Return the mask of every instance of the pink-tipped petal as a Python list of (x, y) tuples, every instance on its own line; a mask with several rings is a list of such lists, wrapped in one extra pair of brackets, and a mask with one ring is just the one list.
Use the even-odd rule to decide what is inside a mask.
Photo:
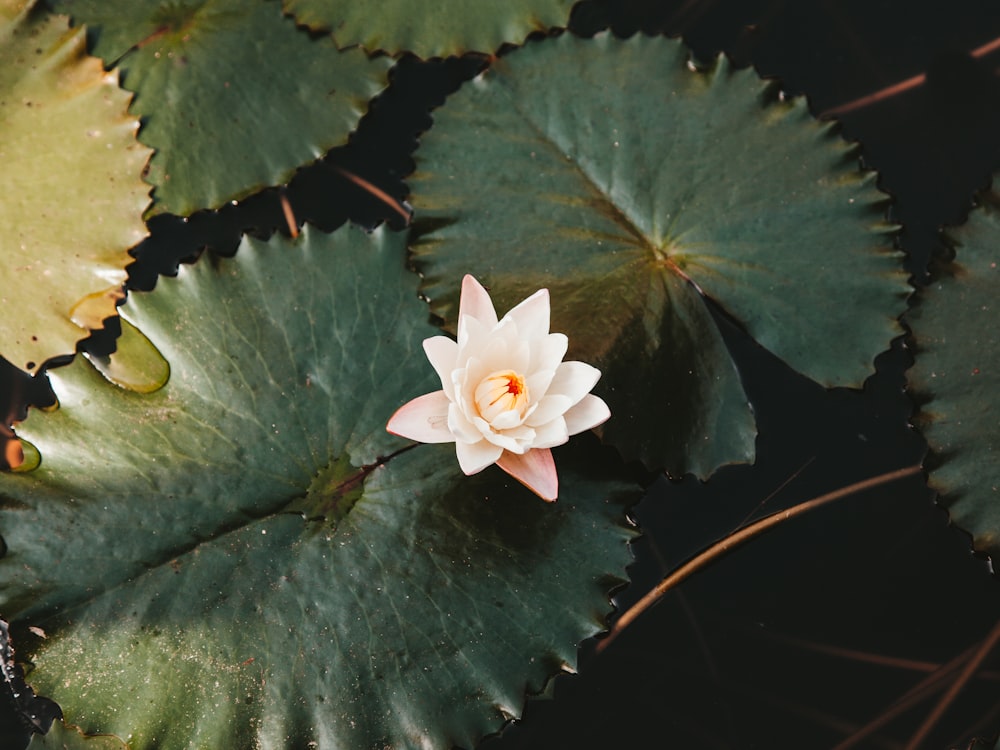
[(480, 322), (488, 329), (495, 327), (498, 321), (494, 306), (486, 289), (472, 276), (467, 274), (463, 279), (460, 302), (459, 315), (460, 319), (464, 316), (470, 316)]
[(547, 449), (533, 449), (520, 455), (505, 450), (496, 462), (501, 469), (520, 482), (544, 500), (549, 502), (556, 501), (558, 493), (558, 477), (551, 451)]
[(452, 372), (456, 367), (458, 346), (456, 342), (445, 336), (436, 336), (423, 340), (423, 347), (426, 355), (439, 377), (445, 393), (449, 399), (454, 399), (454, 394), (452, 380)]
[(448, 410), (451, 403), (443, 390), (426, 394), (412, 400), (398, 409), (389, 420), (386, 427), (387, 431), (393, 434), (423, 443), (443, 443), (455, 441), (455, 437), (448, 425)]
[(610, 418), (610, 410), (606, 403), (600, 398), (589, 393), (579, 403), (572, 407), (563, 415), (569, 435), (574, 435), (602, 424)]
[(569, 398), (571, 404), (576, 404), (590, 391), (599, 380), (601, 373), (597, 368), (582, 362), (571, 361), (561, 363), (558, 367), (554, 377), (547, 391), (548, 395), (563, 395)]
[(472, 475), (481, 471), (498, 460), (504, 449), (485, 440), (472, 444), (460, 442), (456, 442), (456, 453), (462, 471), (467, 475)]
[(529, 340), (546, 336), (549, 332), (550, 314), (550, 303), (548, 289), (541, 289), (514, 307), (504, 316), (504, 320), (511, 320), (516, 324), (519, 336), (524, 340)]

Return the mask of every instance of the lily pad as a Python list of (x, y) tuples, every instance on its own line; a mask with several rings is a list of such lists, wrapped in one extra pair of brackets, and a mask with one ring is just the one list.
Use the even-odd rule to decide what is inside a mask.
[(358, 48), (340, 51), (331, 38), (313, 39), (281, 11), (280, 3), (261, 0), (56, 0), (56, 8), (72, 15), (75, 24), (86, 23), (95, 37), (94, 53), (124, 70), (124, 86), (137, 93), (132, 111), (146, 119), (139, 139), (156, 149), (147, 178), (155, 187), (152, 214), (167, 212), (183, 215), (245, 197), (263, 187), (286, 182), (300, 165), (312, 162), (334, 146), (343, 145), (367, 108), (368, 101), (386, 86), (390, 59), (370, 57)]
[(307, 228), (297, 240), (245, 241), (234, 259), (182, 267), (177, 279), (161, 278), (155, 292), (132, 294), (122, 312), (170, 362), (170, 380), (148, 396), (117, 387), (80, 360), (50, 373), (61, 405), (53, 414), (31, 414), (21, 430), (41, 452), (41, 465), (33, 472), (0, 476), (0, 529), (9, 551), (0, 562), (0, 609), (20, 623), (41, 626), (49, 637), (32, 652), (31, 685), (60, 704), (68, 721), (91, 733), (107, 732), (128, 739), (132, 750), (201, 747), (434, 747), (469, 746), (520, 711), (526, 690), (538, 691), (555, 671), (575, 665), (577, 643), (601, 629), (610, 587), (623, 579), (629, 556), (622, 504), (638, 499), (635, 486), (615, 476), (619, 463), (591, 437), (578, 440), (556, 454), (562, 472), (560, 501), (546, 505), (496, 467), (467, 479), (448, 445), (414, 445), (385, 432), (386, 419), (407, 399), (431, 390), (436, 380), (420, 341), (436, 332), (417, 293), (417, 278), (405, 270), (405, 236), (380, 230), (370, 236), (346, 227), (329, 236)]
[(71, 353), (90, 328), (100, 328), (105, 317), (113, 316), (130, 258), (126, 251), (147, 235), (141, 216), (149, 202), (149, 187), (140, 179), (150, 153), (135, 137), (140, 121), (126, 113), (131, 95), (119, 87), (117, 73), (104, 71), (101, 61), (86, 54), (84, 32), (70, 30), (66, 19), (47, 14), (33, 3), (4, 1), (0, 3), (0, 185), (0, 223), (4, 228), (0, 242), (0, 298), (7, 312), (0, 323), (0, 354), (16, 365), (30, 371), (52, 357)]
[(1000, 211), (995, 204), (1000, 197), (993, 193), (984, 206), (973, 212), (966, 224), (952, 233), (957, 245), (956, 258), (924, 293), (916, 307), (906, 316), (916, 342), (915, 363), (909, 374), (911, 388), (927, 401), (921, 407), (917, 422), (941, 463), (930, 472), (930, 482), (939, 492), (955, 523), (972, 533), (976, 549), (990, 554), (994, 560), (1000, 559), (1000, 404), (996, 403), (1000, 385), (1000, 333), (997, 326), (1000, 292)]
[(106, 735), (89, 737), (84, 735), (76, 728), (59, 721), (53, 723), (52, 728), (45, 734), (34, 734), (26, 750), (128, 750), (126, 744), (117, 737)]
[(141, 393), (149, 393), (157, 390), (165, 384), (169, 377), (169, 364), (156, 349), (144, 334), (123, 318), (119, 321), (123, 330), (117, 341), (115, 356), (105, 356), (88, 353), (83, 354), (108, 380), (122, 387)]
[(360, 44), (371, 50), (384, 50), (393, 55), (408, 51), (422, 58), (442, 57), (470, 52), (492, 53), (505, 43), (519, 44), (532, 32), (566, 25), (574, 0), (376, 0), (372, 3), (347, 0), (282, 0), (285, 10), (294, 15), (298, 22), (316, 31), (331, 31), (340, 47)]
[(692, 71), (684, 46), (664, 38), (618, 39), (606, 33), (588, 41), (567, 35), (516, 49), (446, 101), (418, 150), (412, 200), (419, 223), (412, 251), (434, 311), (454, 326), (461, 273), (472, 273), (494, 291), (500, 309), (545, 285), (564, 303), (553, 315), (553, 329), (569, 334), (571, 358), (592, 362), (606, 372), (595, 390), (612, 408), (604, 436), (625, 454), (677, 474), (691, 471), (704, 479), (720, 464), (753, 460), (755, 427), (750, 405), (707, 305), (710, 298), (743, 325), (756, 340), (799, 371), (827, 386), (858, 386), (874, 371), (873, 360), (901, 330), (897, 321), (910, 289), (884, 220), (884, 197), (832, 126), (814, 121), (803, 100), (783, 101), (774, 87), (720, 59), (708, 70)]

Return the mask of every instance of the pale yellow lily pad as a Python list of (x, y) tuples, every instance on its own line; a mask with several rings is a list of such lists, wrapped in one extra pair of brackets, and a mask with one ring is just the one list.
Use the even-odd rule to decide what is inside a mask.
[(132, 95), (118, 87), (118, 73), (104, 71), (101, 61), (86, 54), (84, 29), (70, 29), (67, 17), (48, 15), (38, 4), (16, 0), (0, 0), (0, 187), (0, 305), (0, 355), (29, 371), (51, 357), (74, 352), (78, 341), (114, 313), (130, 258), (127, 251), (147, 234), (142, 215), (149, 202), (149, 187), (140, 179), (152, 151), (135, 140), (140, 121), (126, 112)]

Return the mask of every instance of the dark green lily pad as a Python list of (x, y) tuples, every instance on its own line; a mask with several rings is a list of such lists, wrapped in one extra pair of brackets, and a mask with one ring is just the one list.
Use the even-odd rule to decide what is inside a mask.
[(956, 259), (922, 295), (917, 306), (906, 316), (916, 342), (915, 363), (909, 374), (912, 389), (926, 402), (921, 406), (918, 424), (941, 463), (930, 474), (931, 483), (939, 492), (955, 523), (972, 533), (976, 549), (1000, 558), (1000, 402), (1000, 335), (997, 323), (1000, 295), (1000, 211), (996, 207), (997, 196), (992, 195), (986, 205), (973, 212), (967, 224), (953, 232), (957, 245)]
[(720, 464), (753, 460), (755, 427), (750, 405), (705, 302), (710, 297), (744, 326), (755, 339), (799, 371), (827, 386), (859, 386), (873, 370), (873, 360), (900, 331), (897, 321), (910, 289), (884, 222), (884, 198), (831, 125), (814, 121), (803, 100), (784, 101), (751, 71), (736, 71), (722, 58), (709, 70), (693, 72), (682, 44), (662, 38), (618, 39), (606, 33), (588, 41), (567, 35), (514, 50), (445, 103), (418, 150), (412, 200), (419, 225), (412, 249), (433, 309), (454, 327), (461, 273), (473, 273), (495, 292), (499, 310), (545, 285), (564, 303), (553, 315), (553, 328), (569, 334), (571, 357), (593, 363), (606, 372), (596, 390), (612, 407), (604, 436), (625, 454), (678, 474), (691, 471), (704, 479)]
[(57, 9), (72, 16), (75, 24), (86, 23), (95, 38), (94, 53), (124, 70), (123, 86), (137, 93), (131, 110), (146, 120), (139, 140), (156, 149), (147, 179), (155, 186), (152, 214), (164, 212), (186, 215), (203, 208), (215, 208), (265, 187), (287, 181), (295, 169), (322, 156), (329, 149), (344, 143), (366, 110), (369, 100), (386, 85), (390, 59), (369, 57), (360, 49), (339, 51), (331, 39), (313, 39), (282, 12), (279, 2), (270, 0), (56, 0)]
[(436, 334), (405, 263), (405, 237), (381, 230), (370, 236), (349, 227), (327, 236), (309, 229), (297, 240), (246, 241), (234, 259), (182, 267), (178, 279), (161, 278), (154, 293), (132, 295), (122, 312), (170, 361), (170, 381), (148, 396), (117, 387), (82, 360), (50, 374), (62, 406), (52, 414), (32, 414), (21, 430), (41, 452), (41, 466), (30, 473), (0, 475), (0, 529), (9, 551), (0, 561), (0, 609), (22, 625), (40, 625), (49, 637), (32, 651), (31, 685), (60, 704), (71, 724), (128, 739), (130, 748), (281, 747), (469, 746), (520, 711), (526, 690), (539, 690), (553, 673), (575, 663), (577, 643), (601, 629), (610, 587), (623, 579), (629, 556), (622, 504), (637, 499), (634, 486), (614, 476), (619, 463), (588, 435), (557, 451), (562, 491), (558, 503), (545, 504), (494, 466), (470, 479), (461, 473), (451, 445), (413, 445), (384, 431), (386, 420), (401, 403), (435, 387), (436, 377), (421, 348), (421, 339)]
[(370, 2), (343, 0), (283, 0), (283, 7), (301, 23), (316, 31), (331, 31), (340, 47), (360, 44), (371, 50), (384, 50), (392, 54), (410, 52), (422, 58), (442, 57), (476, 51), (489, 54), (505, 43), (519, 44), (532, 32), (566, 25), (573, 2), (569, 0), (377, 0)]

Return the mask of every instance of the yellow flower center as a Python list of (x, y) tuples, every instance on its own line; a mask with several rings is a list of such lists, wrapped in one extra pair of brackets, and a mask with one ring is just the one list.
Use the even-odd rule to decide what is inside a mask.
[(512, 370), (506, 370), (492, 373), (482, 380), (475, 390), (474, 398), (477, 410), (482, 418), (491, 423), (498, 416), (502, 413), (515, 410), (522, 418), (529, 404), (529, 396), (527, 387), (523, 377)]

